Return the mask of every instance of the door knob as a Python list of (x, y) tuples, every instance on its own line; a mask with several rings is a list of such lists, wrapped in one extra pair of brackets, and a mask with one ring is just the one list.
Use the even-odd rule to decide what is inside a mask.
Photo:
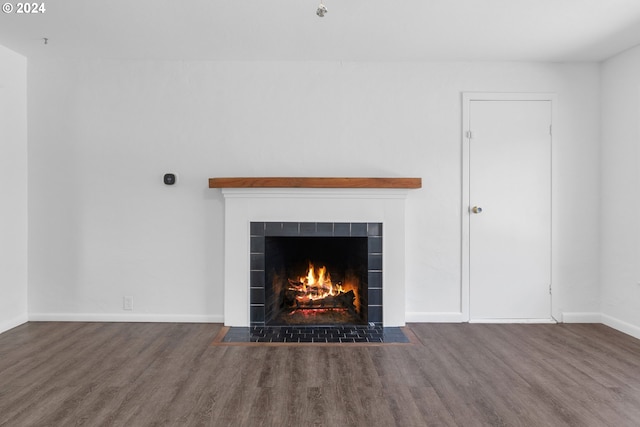
[(475, 207), (472, 207), (471, 211), (476, 214), (478, 214), (482, 212), (482, 208), (477, 206), (473, 206)]

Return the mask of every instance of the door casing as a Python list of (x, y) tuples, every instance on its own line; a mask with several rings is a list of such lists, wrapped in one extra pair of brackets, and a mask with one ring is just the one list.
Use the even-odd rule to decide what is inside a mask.
[[(461, 237), (461, 310), (463, 321), (470, 321), (470, 214), (469, 210), (470, 196), (470, 140), (468, 135), (470, 119), (470, 102), (475, 101), (506, 101), (550, 101), (551, 107), (552, 128), (551, 159), (551, 313), (552, 319), (557, 319), (559, 314), (555, 312), (557, 304), (557, 300), (554, 295), (555, 273), (556, 235), (555, 226), (557, 214), (556, 209), (557, 203), (555, 203), (557, 191), (554, 177), (557, 176), (554, 162), (556, 147), (558, 143), (555, 129), (557, 122), (556, 118), (557, 104), (557, 95), (553, 93), (506, 93), (484, 92), (463, 92), (462, 97), (462, 166)], [(510, 318), (504, 322), (514, 322)], [(499, 321), (492, 318), (491, 322)], [(520, 320), (524, 323), (528, 320)]]

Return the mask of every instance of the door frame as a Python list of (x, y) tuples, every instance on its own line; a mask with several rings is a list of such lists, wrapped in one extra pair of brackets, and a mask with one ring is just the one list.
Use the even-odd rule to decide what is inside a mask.
[[(470, 140), (468, 136), (470, 115), (470, 102), (475, 101), (550, 101), (551, 109), (551, 214), (551, 257), (550, 312), (552, 320), (559, 319), (559, 313), (555, 313), (554, 295), (556, 279), (555, 274), (555, 256), (558, 252), (556, 239), (557, 233), (555, 228), (557, 215), (556, 208), (556, 199), (557, 191), (555, 178), (557, 174), (554, 159), (556, 158), (557, 134), (555, 130), (557, 121), (557, 95), (553, 93), (519, 93), (497, 92), (462, 92), (462, 125), (461, 129), (462, 151), (462, 189), (461, 212), (461, 310), (463, 321), (470, 322), (470, 212)], [(513, 323), (515, 319), (505, 319), (504, 323)], [(492, 318), (491, 323), (496, 323), (499, 321)], [(527, 320), (517, 320), (522, 323)], [(473, 322), (480, 322), (478, 319)]]

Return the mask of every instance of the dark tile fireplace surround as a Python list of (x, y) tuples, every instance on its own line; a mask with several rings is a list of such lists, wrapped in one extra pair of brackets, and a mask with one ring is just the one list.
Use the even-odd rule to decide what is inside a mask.
[[(268, 326), (270, 315), (269, 292), (267, 281), (265, 242), (274, 237), (297, 237), (330, 238), (326, 241), (347, 242), (352, 237), (360, 241), (365, 241), (366, 252), (365, 257), (366, 271), (362, 273), (364, 284), (364, 293), (361, 297), (363, 317), (359, 323), (359, 327), (381, 328), (383, 319), (382, 278), (382, 223), (341, 223), (291, 222), (250, 222), (250, 324), (253, 329)], [(355, 326), (353, 325), (331, 325), (335, 326)]]

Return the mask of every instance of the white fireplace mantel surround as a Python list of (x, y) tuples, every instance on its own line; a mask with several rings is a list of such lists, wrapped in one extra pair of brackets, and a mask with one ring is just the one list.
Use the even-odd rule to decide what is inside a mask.
[(405, 204), (409, 190), (394, 188), (221, 188), (225, 201), (225, 229), (224, 244), (225, 248), (224, 271), (224, 322), (226, 326), (249, 326), (250, 320), (250, 276), (250, 222), (363, 222), (383, 224), (383, 326), (405, 326)]

